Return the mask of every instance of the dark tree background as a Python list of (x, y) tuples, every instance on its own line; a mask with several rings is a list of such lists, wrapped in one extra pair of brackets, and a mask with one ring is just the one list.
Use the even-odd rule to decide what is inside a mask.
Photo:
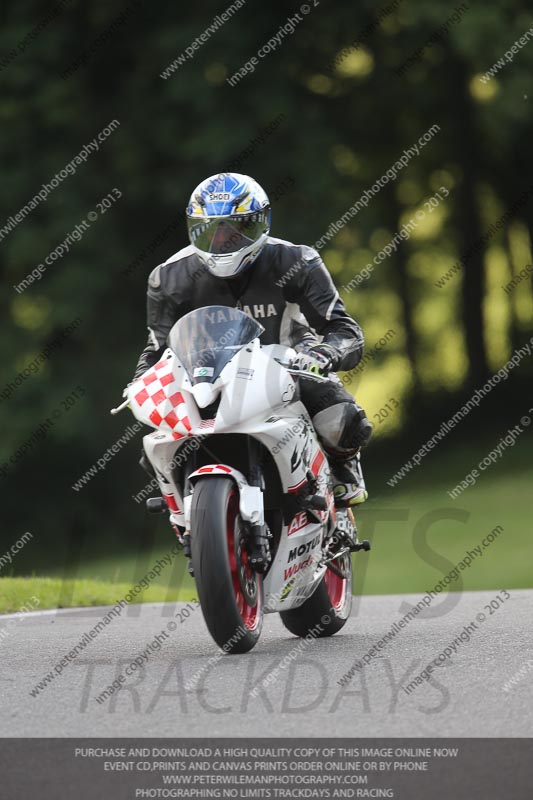
[[(396, 468), (493, 372), (533, 333), (533, 299), (530, 276), (508, 294), (501, 288), (531, 262), (531, 202), (526, 198), (492, 237), (470, 255), (466, 254), (533, 184), (531, 172), (533, 42), (526, 45), (486, 83), (479, 78), (532, 26), (528, 4), (514, 0), (464, 3), (464, 13), (401, 74), (396, 71), (453, 15), (456, 5), (446, 1), (385, 3), (320, 1), (278, 48), (233, 88), (226, 82), (299, 8), (299, 3), (249, 1), (166, 80), (160, 75), (227, 6), (214, 0), (198, 5), (159, 2), (64, 3), (63, 7), (23, 0), (4, 4), (0, 37), (2, 200), (0, 228), (114, 119), (120, 123), (99, 149), (0, 241), (2, 334), (0, 393), (63, 329), (79, 316), (81, 324), (38, 370), (0, 401), (0, 463), (9, 465), (2, 478), (2, 539), (9, 543), (25, 529), (39, 531), (38, 551), (44, 565), (65, 559), (66, 540), (87, 536), (97, 552), (126, 546), (154, 528), (131, 496), (147, 483), (136, 463), (141, 436), (127, 446), (78, 493), (70, 487), (134, 421), (130, 416), (110, 417), (145, 339), (145, 286), (151, 268), (187, 243), (182, 213), (192, 188), (204, 177), (224, 170), (235, 160), (274, 196), (273, 235), (312, 245), (432, 124), (441, 131), (321, 252), (339, 288), (350, 282), (443, 185), (450, 193), (367, 279), (343, 298), (364, 329), (369, 351), (390, 328), (396, 335), (350, 385), (371, 414), (392, 395), (400, 406), (378, 430), (366, 458), (377, 491), (383, 489), (383, 464)], [(495, 415), (508, 415), (531, 385), (531, 360), (527, 358), (456, 436), (465, 442), (491, 429)], [(115, 187), (123, 194), (41, 277), (20, 294), (14, 289)], [(14, 465), (10, 458), (79, 385), (86, 391)], [(465, 264), (441, 289), (435, 283), (466, 253)], [(261, 133), (282, 115), (273, 133)]]

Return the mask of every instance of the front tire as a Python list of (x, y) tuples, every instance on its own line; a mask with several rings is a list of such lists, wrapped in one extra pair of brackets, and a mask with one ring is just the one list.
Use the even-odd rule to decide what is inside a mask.
[(246, 534), (239, 510), (239, 498), (238, 491), (232, 479), (219, 477), (200, 478), (195, 484), (191, 510), (191, 554), (199, 600), (207, 627), (212, 637), (219, 647), (229, 654), (244, 653), (250, 651), (258, 641), (263, 623), (263, 596), (262, 577), (249, 567), (246, 545)]
[(332, 565), (327, 567), (323, 579), (311, 596), (300, 607), (279, 613), (284, 626), (294, 635), (303, 638), (311, 633), (315, 638), (329, 637), (338, 632), (346, 623), (350, 615), (352, 604), (352, 568), (351, 553), (332, 561)]

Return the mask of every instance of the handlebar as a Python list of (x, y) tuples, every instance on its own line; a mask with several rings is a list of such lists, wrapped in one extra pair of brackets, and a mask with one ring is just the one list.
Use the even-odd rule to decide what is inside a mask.
[(326, 376), (323, 376), (316, 373), (313, 373), (302, 370), (291, 369), (289, 365), (279, 362), (283, 366), (284, 366), (291, 375), (308, 378), (322, 382), (329, 382), (330, 379)]
[[(281, 360), (275, 359), (281, 366), (285, 367), (290, 374), (299, 377), (303, 377), (320, 382), (328, 382), (329, 378), (315, 373), (307, 372), (303, 370), (292, 369), (289, 363), (282, 362)], [(126, 399), (118, 406), (110, 409), (110, 415), (116, 415), (128, 407), (130, 400)]]

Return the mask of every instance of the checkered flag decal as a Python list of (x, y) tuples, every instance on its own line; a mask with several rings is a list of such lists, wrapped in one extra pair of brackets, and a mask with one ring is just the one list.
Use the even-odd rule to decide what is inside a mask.
[(178, 389), (168, 360), (162, 360), (157, 363), (140, 378), (135, 383), (132, 388), (132, 400), (137, 405), (156, 427), (170, 430), (175, 439), (183, 438), (189, 434), (192, 426), (188, 416), (183, 395)]

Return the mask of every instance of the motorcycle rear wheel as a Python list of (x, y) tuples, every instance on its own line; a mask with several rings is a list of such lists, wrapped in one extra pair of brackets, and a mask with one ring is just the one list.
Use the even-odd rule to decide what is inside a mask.
[[(311, 596), (300, 607), (279, 613), (282, 623), (294, 636), (305, 637), (311, 633), (315, 638), (329, 637), (338, 632), (346, 623), (350, 615), (352, 604), (352, 566), (351, 555), (348, 554), (333, 562), (334, 571), (328, 567), (321, 582)], [(347, 577), (341, 577), (339, 572)]]
[(262, 577), (251, 569), (245, 544), (245, 530), (239, 511), (239, 495), (233, 479), (223, 477), (206, 477), (198, 479), (194, 489), (191, 511), (191, 555), (199, 601), (207, 627), (216, 644), (227, 653), (236, 654), (248, 652), (254, 647), (260, 636), (264, 617)]

